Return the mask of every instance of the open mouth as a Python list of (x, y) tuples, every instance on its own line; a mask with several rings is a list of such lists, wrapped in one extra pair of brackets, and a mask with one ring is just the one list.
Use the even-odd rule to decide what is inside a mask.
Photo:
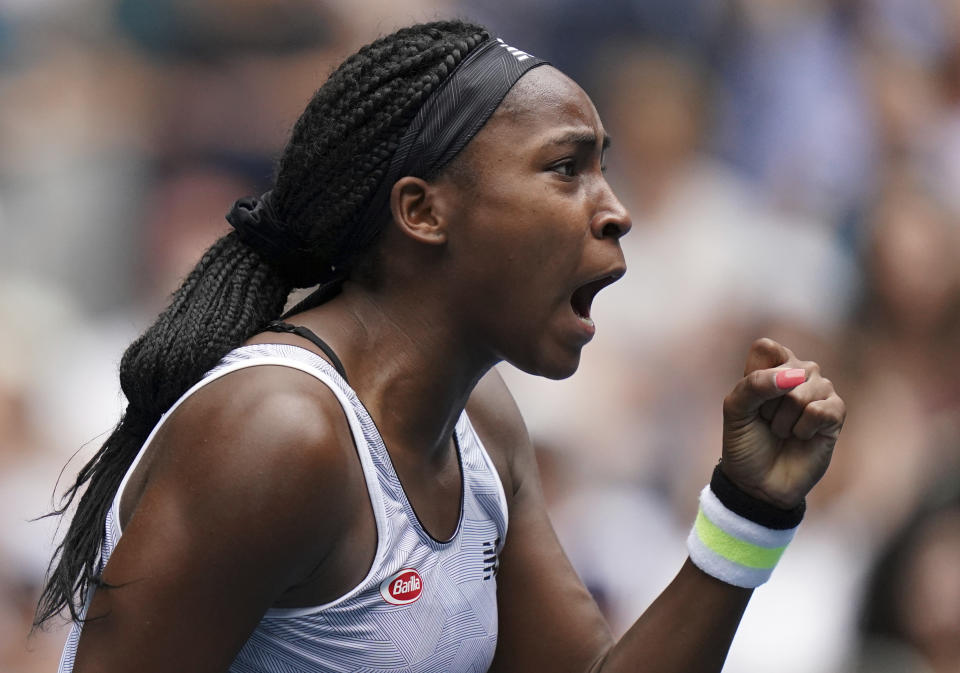
[(574, 291), (571, 297), (570, 303), (576, 315), (582, 320), (592, 324), (592, 320), (590, 314), (592, 302), (598, 292), (618, 279), (619, 275), (615, 274), (611, 274), (587, 283), (581, 286)]

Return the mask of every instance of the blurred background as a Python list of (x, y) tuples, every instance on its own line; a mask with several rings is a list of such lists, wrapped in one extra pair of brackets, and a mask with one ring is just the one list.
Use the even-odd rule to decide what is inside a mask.
[(482, 3), (418, 0), (0, 0), (0, 672), (54, 671), (66, 631), (55, 626), (26, 638), (56, 530), (56, 520), (29, 521), (51, 509), (57, 477), (59, 493), (112, 427), (122, 408), (116, 371), (124, 347), (148, 325), (205, 247), (227, 230), (223, 216), (236, 198), (268, 189), (274, 161), (306, 100), (338, 62), (361, 45), (404, 24), (455, 15), (485, 23), (510, 43), (549, 60), (579, 81), (594, 99), (614, 142), (608, 175), (635, 219), (624, 245), (630, 271), (594, 303), (598, 333), (575, 376), (560, 383), (534, 379), (503, 366), (539, 449), (552, 517), (569, 554), (618, 633), (624, 631), (681, 565), (699, 491), (720, 454), (721, 399), (740, 375), (751, 340), (768, 335), (821, 364), (849, 405), (849, 418), (829, 474), (810, 496), (807, 518), (771, 582), (756, 592), (727, 661), (728, 673), (957, 673), (960, 669), (960, 198), (960, 0), (486, 0)]

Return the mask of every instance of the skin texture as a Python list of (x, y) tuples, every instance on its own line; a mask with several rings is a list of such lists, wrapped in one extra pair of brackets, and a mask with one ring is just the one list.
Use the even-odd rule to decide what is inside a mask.
[[(589, 98), (576, 84), (549, 66), (528, 72), (450, 170), (431, 182), (407, 176), (390, 193), (394, 223), (382, 236), (377, 283), (347, 283), (336, 299), (293, 318), (327, 340), (343, 360), (352, 385), (378, 425), (407, 496), (428, 532), (445, 539), (455, 530), (460, 498), (460, 475), (451, 436), (465, 407), (499, 472), (508, 499), (510, 527), (498, 577), (500, 638), (493, 671), (719, 671), (751, 592), (718, 582), (687, 562), (671, 585), (620, 641), (614, 644), (601, 613), (567, 561), (546, 514), (534, 453), (516, 405), (492, 366), (503, 359), (530, 372), (556, 378), (572, 375), (591, 332), (573, 310), (570, 295), (584, 283), (625, 270), (619, 239), (630, 227), (629, 217), (603, 177), (604, 128)], [(105, 570), (104, 580), (115, 587), (96, 590), (78, 650), (77, 671), (224, 671), (267, 608), (317, 605), (342, 594), (361, 581), (373, 559), (377, 536), (363, 477), (342, 410), (329, 390), (302, 372), (263, 365), (227, 375), (199, 391), (172, 415), (130, 481), (121, 501), (123, 535)], [(843, 404), (816, 368), (770, 340), (760, 340), (750, 350), (745, 375), (725, 401), (724, 464), (734, 482), (772, 503), (794, 503), (822, 474), (843, 420)], [(777, 367), (805, 368), (808, 381), (788, 392), (775, 387)], [(249, 343), (280, 342), (317, 350), (296, 336), (270, 333), (254, 337)]]

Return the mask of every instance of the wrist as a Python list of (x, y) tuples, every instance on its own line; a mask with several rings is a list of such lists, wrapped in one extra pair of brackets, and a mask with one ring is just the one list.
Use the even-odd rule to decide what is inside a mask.
[(805, 510), (805, 503), (801, 502), (797, 507), (787, 510), (776, 507), (768, 502), (752, 497), (734, 485), (718, 466), (709, 485), (700, 494), (700, 506), (696, 521), (688, 537), (687, 544), (691, 561), (706, 573), (731, 585), (752, 589), (766, 582), (795, 533)]
[(711, 489), (724, 506), (744, 518), (766, 527), (780, 530), (797, 527), (804, 516), (806, 505), (805, 499), (801, 499), (799, 503), (792, 507), (781, 507), (748, 492), (731, 480), (724, 470), (721, 462), (715, 467), (710, 484)]

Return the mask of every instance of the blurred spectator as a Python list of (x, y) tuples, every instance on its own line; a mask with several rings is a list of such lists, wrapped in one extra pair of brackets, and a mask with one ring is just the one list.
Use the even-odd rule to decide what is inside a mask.
[(872, 178), (872, 127), (857, 67), (856, 24), (847, 0), (734, 0), (728, 4), (728, 22), (720, 41), (723, 84), (718, 105), (721, 121), (716, 142), (721, 151), (761, 187), (773, 204), (836, 223), (863, 200)]
[(126, 252), (137, 234), (130, 224), (145, 166), (136, 143), (147, 117), (140, 99), (147, 76), (136, 60), (129, 60), (109, 46), (97, 48), (67, 35), (55, 40), (50, 36), (37, 36), (31, 47), (32, 55), (6, 72), (1, 85), (3, 100), (0, 111), (0, 200), (4, 210), (0, 264), (7, 271), (41, 278), (68, 286), (85, 307), (94, 310), (130, 300), (122, 280), (132, 272)]
[(934, 188), (938, 196), (951, 210), (955, 216), (960, 216), (960, 4), (947, 0), (940, 0), (945, 7), (945, 31), (949, 39), (940, 59), (930, 71), (935, 80), (939, 107), (934, 129), (929, 138), (924, 177)]
[(853, 5), (858, 11), (865, 32), (899, 52), (930, 67), (941, 57), (947, 45), (951, 29), (945, 15), (947, 6), (953, 0), (857, 0)]
[(169, 298), (197, 262), (198, 254), (228, 232), (229, 228), (223, 215), (240, 195), (261, 193), (266, 187), (229, 165), (205, 164), (195, 160), (180, 167), (170, 167), (157, 177), (143, 203), (141, 248), (139, 252), (141, 272), (138, 279), (142, 293), (141, 300), (145, 314), (155, 314), (161, 312)]
[(960, 473), (946, 473), (946, 477), (932, 484), (921, 505), (879, 555), (868, 583), (862, 613), (863, 640), (858, 662), (850, 669), (862, 673), (954, 673), (960, 669)]
[(847, 513), (856, 516), (877, 542), (884, 540), (914, 507), (923, 486), (932, 475), (960, 461), (960, 454), (945, 440), (960, 431), (960, 386), (951, 372), (959, 365), (956, 344), (960, 322), (960, 277), (955, 261), (960, 253), (957, 226), (931, 196), (911, 175), (893, 175), (884, 185), (871, 212), (872, 230), (864, 245), (864, 291), (856, 321), (851, 325), (843, 358), (848, 380), (840, 388), (848, 400), (849, 421), (831, 473), (825, 480), (825, 489), (837, 491)]
[(207, 0), (201, 3), (190, 0), (120, 0), (116, 5), (117, 18), (124, 31), (147, 50), (161, 56), (183, 57), (220, 60), (231, 54), (258, 51), (272, 55), (314, 48), (328, 42), (335, 29), (331, 24), (331, 17), (324, 4), (306, 0)]
[(462, 2), (465, 11), (504, 36), (507, 41), (523, 45), (525, 50), (548, 60), (573, 78), (592, 96), (603, 94), (603, 85), (596, 79), (598, 63), (616, 63), (604, 57), (609, 43), (640, 42), (657, 42), (700, 53), (708, 52), (712, 47), (711, 38), (726, 0), (610, 0), (600, 3), (585, 3), (574, 0), (528, 0), (521, 2), (502, 0), (489, 0), (483, 3)]
[[(921, 160), (922, 154), (930, 149), (931, 136), (940, 113), (935, 77), (928, 64), (911, 53), (895, 49), (891, 43), (875, 39), (863, 45), (861, 68), (866, 94), (869, 98), (878, 156), (881, 170)], [(875, 179), (882, 180), (884, 175), (877, 174)]]
[(54, 629), (27, 641), (36, 600), (52, 547), (55, 525), (53, 520), (31, 521), (51, 508), (54, 480), (62, 467), (64, 454), (58, 450), (41, 428), (66, 420), (56, 416), (44, 417), (37, 405), (37, 383), (41, 362), (61, 348), (63, 333), (74, 334), (76, 314), (56, 287), (5, 275), (0, 278), (0, 351), (6, 355), (0, 362), (0, 670), (26, 673), (36, 670), (52, 670), (56, 665), (65, 631)]

